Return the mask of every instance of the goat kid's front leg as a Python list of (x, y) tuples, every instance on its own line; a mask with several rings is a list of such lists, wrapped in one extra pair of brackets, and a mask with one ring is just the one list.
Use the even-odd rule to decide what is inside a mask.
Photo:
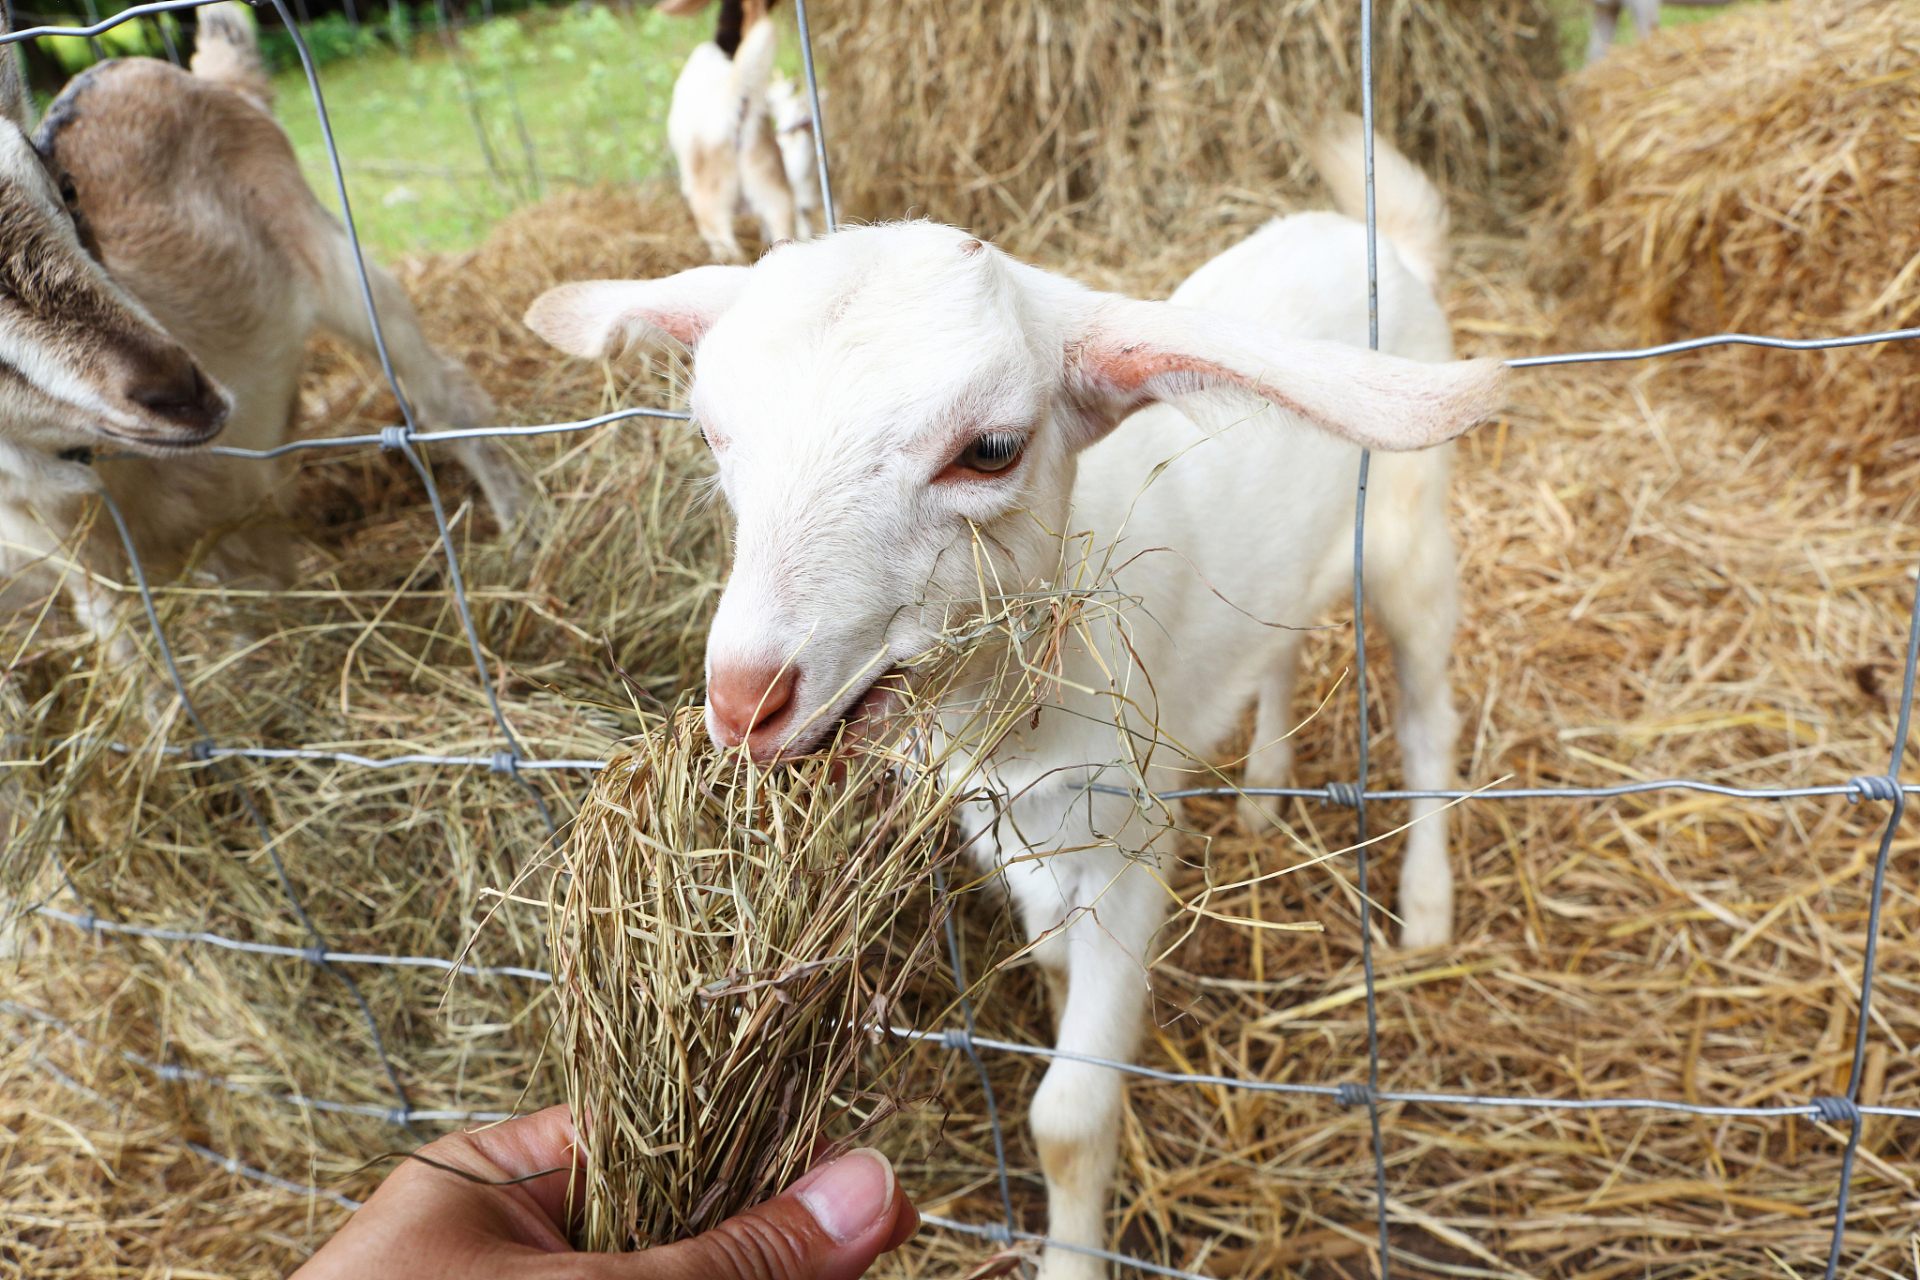
[[(365, 261), (366, 278), (379, 317), (380, 335), (395, 372), (424, 433), (493, 426), (495, 409), (492, 400), (461, 364), (434, 348), (420, 327), (418, 315), (396, 279), (375, 262)], [(327, 251), (318, 323), (369, 356), (376, 352), (374, 331), (359, 287), (358, 262), (343, 229), (331, 221), (326, 225)], [(502, 530), (510, 527), (526, 512), (529, 482), (524, 471), (496, 438), (475, 437), (452, 442), (456, 455), (479, 485)]]
[[(1164, 891), (1151, 868), (1109, 850), (1081, 850), (1021, 865), (1008, 876), (1055, 1003), (1058, 1049), (1130, 1063), (1134, 1059), (1149, 1006), (1149, 985), (1145, 964), (1148, 946), (1163, 918)], [(1031, 1104), (1030, 1127), (1048, 1187), (1048, 1238), (1084, 1248), (1106, 1249), (1106, 1214), (1125, 1102), (1123, 1074), (1111, 1069), (1059, 1058), (1051, 1063)], [(1095, 1257), (1050, 1245), (1044, 1250), (1042, 1280), (1103, 1280), (1107, 1265)]]

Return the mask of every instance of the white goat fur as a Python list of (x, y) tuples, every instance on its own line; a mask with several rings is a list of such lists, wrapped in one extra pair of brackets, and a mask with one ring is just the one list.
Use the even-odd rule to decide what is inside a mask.
[(681, 187), (702, 237), (717, 262), (744, 261), (732, 224), (743, 202), (759, 220), (766, 244), (795, 237), (794, 199), (767, 113), (767, 89), (778, 41), (776, 24), (764, 17), (764, 7), (745, 30), (732, 60), (711, 40), (696, 47), (675, 83), (668, 119), (668, 138), (679, 168)]
[[(1118, 727), (1163, 743), (1145, 777), (1156, 789), (1194, 783), (1176, 748), (1205, 753), (1230, 739), (1249, 700), (1259, 707), (1250, 783), (1282, 779), (1299, 633), (1251, 620), (1310, 626), (1348, 585), (1358, 441), (1393, 450), (1439, 445), (1494, 409), (1504, 382), (1495, 362), (1452, 363), (1447, 321), (1430, 288), (1445, 235), (1439, 198), (1414, 168), (1383, 148), (1379, 182), (1381, 346), (1401, 359), (1367, 352), (1364, 230), (1353, 218), (1321, 211), (1282, 218), (1201, 268), (1164, 304), (1118, 299), (1019, 263), (954, 229), (923, 223), (863, 228), (774, 251), (753, 268), (706, 267), (658, 282), (564, 285), (534, 304), (528, 323), (564, 349), (590, 356), (669, 336), (696, 350), (691, 405), (712, 446), (737, 525), (735, 565), (708, 638), (710, 692), (742, 671), (795, 672), (787, 703), (745, 737), (762, 759), (812, 747), (890, 665), (916, 658), (979, 594), (980, 566), (1001, 591), (1035, 590), (1113, 547), (1114, 588), (1142, 605), (1065, 656), (1061, 699), (973, 764), (997, 802), (973, 804), (962, 818), (970, 849), (1013, 895), (1051, 990), (1062, 1050), (1120, 1060), (1134, 1057), (1149, 1005), (1148, 961), (1171, 898), (1157, 872), (1172, 836), (1125, 797), (1082, 791), (1085, 780), (1120, 781)], [(1400, 741), (1413, 787), (1447, 786), (1455, 724), (1446, 675), (1456, 589), (1445, 507), (1449, 449), (1374, 458), (1366, 555), (1368, 596), (1393, 642), (1401, 678)], [(1030, 1120), (1049, 1189), (1050, 1237), (1100, 1248), (1124, 1095), (1118, 1072), (1056, 1059), (1033, 1099)], [(1448, 938), (1451, 894), (1442, 818), (1416, 826), (1401, 880), (1406, 942), (1426, 946)], [(955, 474), (955, 459), (990, 429), (1025, 437), (1020, 461), (994, 475)], [(1042, 1271), (1053, 1280), (1104, 1274), (1097, 1260), (1050, 1247)], [(1336, 191), (1350, 191), (1359, 131), (1346, 127), (1333, 147)], [(741, 739), (709, 702), (709, 728), (722, 743)]]

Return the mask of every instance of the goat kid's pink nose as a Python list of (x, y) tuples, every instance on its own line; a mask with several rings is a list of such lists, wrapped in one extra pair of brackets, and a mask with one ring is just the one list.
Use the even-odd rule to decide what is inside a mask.
[(798, 675), (790, 663), (776, 668), (764, 666), (718, 667), (711, 674), (708, 689), (709, 706), (723, 746), (733, 747), (745, 742), (755, 729), (773, 719), (790, 704)]

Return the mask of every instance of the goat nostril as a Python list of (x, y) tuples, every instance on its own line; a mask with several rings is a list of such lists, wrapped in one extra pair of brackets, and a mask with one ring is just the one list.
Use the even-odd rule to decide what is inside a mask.
[(204, 375), (195, 361), (183, 350), (157, 359), (133, 375), (125, 392), (126, 399), (175, 424), (199, 431), (213, 430), (223, 424), (227, 414), (227, 405), (219, 391)]
[(721, 667), (715, 670), (709, 684), (708, 697), (714, 721), (725, 746), (739, 746), (757, 729), (777, 717), (791, 703), (798, 676), (790, 664), (776, 669), (758, 666), (741, 668)]

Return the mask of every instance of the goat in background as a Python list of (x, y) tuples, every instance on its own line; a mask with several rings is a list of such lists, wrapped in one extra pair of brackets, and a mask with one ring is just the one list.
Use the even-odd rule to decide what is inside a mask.
[[(714, 260), (733, 264), (745, 260), (732, 225), (743, 202), (758, 217), (765, 244), (793, 239), (795, 232), (794, 197), (768, 112), (768, 88), (778, 47), (778, 30), (767, 14), (774, 0), (720, 0), (715, 38), (696, 47), (677, 79), (668, 116), (668, 139), (679, 167), (681, 189)], [(707, 0), (666, 0), (658, 8), (674, 16), (697, 12)]]

